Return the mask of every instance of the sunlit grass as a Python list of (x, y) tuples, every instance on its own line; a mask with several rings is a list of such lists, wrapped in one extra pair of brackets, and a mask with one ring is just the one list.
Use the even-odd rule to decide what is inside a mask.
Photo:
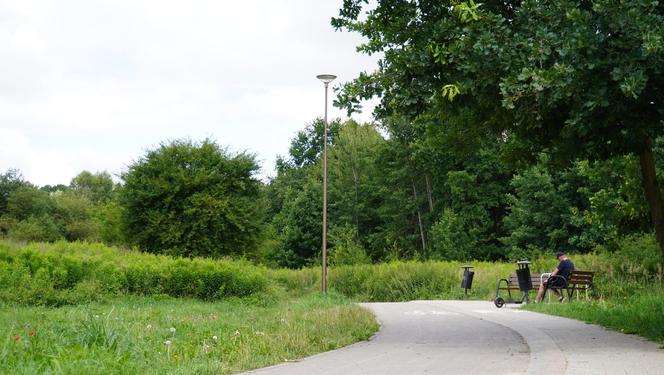
[(635, 334), (655, 340), (664, 345), (664, 289), (660, 286), (653, 286), (653, 290), (628, 296), (586, 301), (573, 301), (569, 303), (531, 304), (525, 307), (530, 310), (567, 317), (601, 325), (620, 332)]
[(52, 308), (44, 307), (18, 307), (4, 306), (0, 311), (0, 360), (2, 372), (14, 374), (55, 373), (105, 374), (114, 373), (170, 373), (227, 374), (296, 359), (320, 352), (344, 346), (370, 337), (378, 328), (374, 318), (368, 311), (350, 303), (338, 294), (325, 295), (310, 295), (299, 299), (265, 304), (255, 300), (240, 299), (211, 303), (188, 299), (126, 297), (107, 303)]

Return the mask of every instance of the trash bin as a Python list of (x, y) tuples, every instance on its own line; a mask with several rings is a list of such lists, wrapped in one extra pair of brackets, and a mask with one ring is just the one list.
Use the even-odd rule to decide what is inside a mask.
[(522, 260), (517, 262), (518, 268), (516, 272), (519, 284), (519, 290), (523, 292), (527, 292), (532, 289), (532, 281), (530, 272), (529, 267), (530, 262), (526, 260)]
[(469, 270), (473, 268), (473, 266), (465, 265), (464, 266), (460, 267), (464, 269), (463, 275), (461, 283), (461, 288), (465, 289), (464, 290), (464, 295), (467, 295), (468, 290), (472, 288), (472, 284), (474, 273), (474, 272)]

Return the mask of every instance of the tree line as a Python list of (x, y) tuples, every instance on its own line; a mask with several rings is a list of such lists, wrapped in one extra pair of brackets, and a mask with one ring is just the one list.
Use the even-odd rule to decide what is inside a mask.
[[(647, 202), (642, 191), (638, 157), (626, 155), (599, 161), (580, 159), (562, 165), (543, 151), (534, 163), (525, 164), (505, 158), (511, 144), (503, 138), (487, 137), (467, 152), (441, 146), (442, 139), (422, 127), (396, 122), (383, 126), (336, 120), (329, 123), (329, 232), (330, 262), (334, 264), (358, 264), (402, 259), (469, 260), (501, 260), (527, 258), (553, 251), (590, 252), (600, 244), (610, 248), (627, 235), (652, 231)], [(163, 144), (132, 163), (116, 184), (109, 173), (80, 172), (68, 185), (38, 187), (24, 180), (16, 169), (0, 175), (0, 235), (22, 241), (97, 241), (175, 256), (242, 257), (273, 266), (296, 268), (320, 263), (321, 246), (323, 121), (317, 118), (293, 137), (288, 155), (278, 157), (276, 176), (261, 182), (256, 175), (259, 166), (252, 154), (233, 154), (209, 139), (199, 142), (179, 140)], [(653, 148), (658, 171), (664, 173), (664, 138), (657, 138)]]
[[(664, 209), (660, 187), (664, 164), (664, 3), (649, 1), (616, 1), (521, 0), (517, 1), (345, 0), (332, 27), (359, 33), (367, 39), (358, 51), (381, 56), (376, 70), (340, 85), (335, 104), (353, 113), (364, 99), (380, 97), (373, 124), (333, 121), (324, 141), (322, 120), (314, 120), (293, 138), (288, 155), (278, 157), (276, 175), (268, 181), (257, 180), (258, 163), (250, 153), (232, 154), (211, 140), (167, 142), (132, 164), (115, 185), (107, 174), (83, 172), (67, 186), (37, 188), (22, 180), (18, 171), (7, 171), (0, 181), (0, 233), (20, 239), (93, 239), (179, 256), (240, 256), (276, 266), (301, 267), (318, 263), (321, 245), (322, 176), (321, 153), (325, 141), (330, 145), (329, 186), (330, 261), (338, 264), (388, 261), (392, 259), (515, 259), (558, 250), (588, 253), (600, 245), (609, 248), (629, 234), (654, 232), (664, 254)], [(102, 190), (103, 200), (92, 192)]]

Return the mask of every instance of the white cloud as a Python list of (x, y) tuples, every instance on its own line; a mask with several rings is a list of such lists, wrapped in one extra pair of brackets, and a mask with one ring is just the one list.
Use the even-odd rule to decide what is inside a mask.
[[(199, 1), (59, 0), (0, 0), (0, 110), (1, 144), (21, 144), (25, 147), (9, 147), (0, 151), (0, 172), (12, 167), (19, 168), (30, 181), (39, 184), (67, 183), (81, 170), (120, 172), (147, 149), (169, 139), (186, 138), (197, 140), (210, 137), (233, 150), (255, 152), (263, 163), (264, 174), (271, 172), (276, 154), (286, 154), (291, 137), (307, 123), (323, 114), (323, 85), (314, 78), (319, 73), (337, 73), (340, 82), (352, 79), (361, 71), (373, 69), (375, 58), (357, 55), (354, 47), (362, 41), (357, 36), (333, 31), (329, 23), (341, 4), (327, 1), (289, 0), (271, 2), (262, 0), (230, 1)], [(330, 118), (341, 116), (341, 112), (330, 107)], [(366, 112), (360, 119), (369, 120)]]

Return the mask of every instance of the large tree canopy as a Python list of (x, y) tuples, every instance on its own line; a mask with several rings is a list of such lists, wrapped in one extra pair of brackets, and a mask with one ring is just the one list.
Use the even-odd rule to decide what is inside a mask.
[(245, 154), (232, 155), (222, 149), (214, 141), (206, 140), (200, 144), (187, 141), (175, 141), (148, 152), (145, 156), (134, 163), (122, 177), (125, 183), (120, 192), (120, 201), (124, 209), (124, 219), (128, 238), (143, 250), (189, 256), (210, 256), (215, 257), (234, 254), (245, 254), (254, 250), (261, 231), (263, 216), (260, 195), (260, 183), (253, 175), (258, 168), (253, 156)]
[(579, 1), (563, 0), (487, 1), (381, 0), (370, 10), (367, 0), (345, 0), (338, 18), (333, 19), (333, 26), (361, 33), (369, 40), (358, 49), (367, 53), (384, 53), (376, 72), (362, 75), (344, 86), (337, 103), (351, 110), (356, 108), (359, 100), (378, 95), (382, 99), (376, 114), (383, 119), (396, 115), (409, 117), (413, 122), (425, 121), (432, 126), (446, 126), (458, 139), (459, 134), (469, 142), (479, 135), (491, 135), (509, 143), (521, 158), (545, 151), (555, 159), (570, 160), (577, 158), (602, 159), (616, 155), (635, 154), (640, 158), (644, 189), (659, 242), (664, 254), (664, 216), (652, 153), (652, 140), (664, 132), (664, 3), (651, 0), (618, 1), (612, 0)]

